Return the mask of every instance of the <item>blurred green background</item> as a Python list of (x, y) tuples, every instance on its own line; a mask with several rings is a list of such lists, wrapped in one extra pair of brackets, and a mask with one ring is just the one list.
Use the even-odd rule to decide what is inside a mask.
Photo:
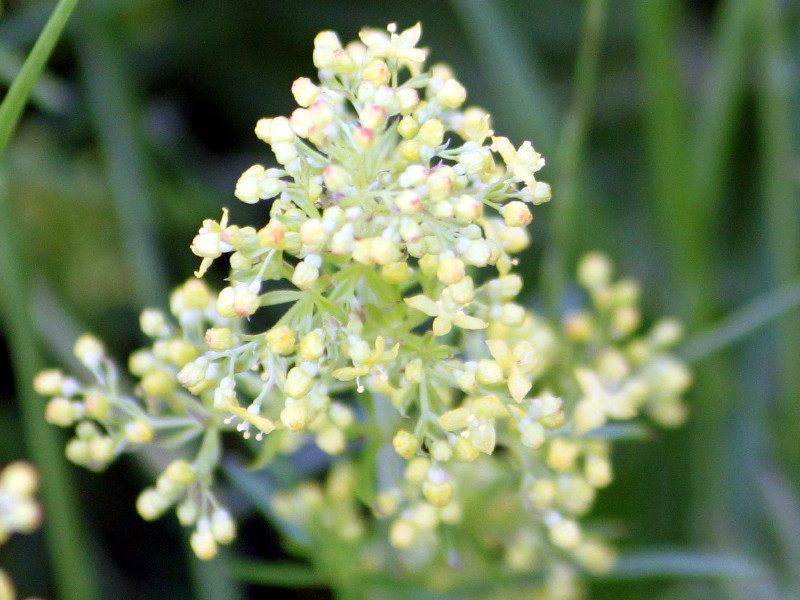
[[(679, 432), (655, 433), (649, 442), (625, 442), (616, 451), (617, 481), (600, 496), (597, 514), (619, 532), (623, 558), (619, 574), (592, 583), (591, 599), (791, 600), (800, 597), (800, 206), (800, 104), (800, 2), (769, 0), (682, 2), (674, 0), (602, 0), (542, 2), (515, 0), (308, 1), (279, 3), (262, 0), (84, 0), (79, 3), (0, 164), (0, 371), (0, 462), (28, 456), (45, 474), (49, 535), (18, 536), (0, 549), (0, 562), (14, 574), (22, 593), (67, 599), (69, 591), (99, 589), (102, 598), (326, 598), (328, 592), (228, 585), (225, 561), (198, 570), (171, 519), (147, 525), (134, 513), (135, 496), (150, 478), (146, 465), (126, 459), (99, 477), (68, 465), (60, 458), (61, 435), (38, 421), (43, 405), (30, 389), (29, 374), (46, 365), (69, 364), (72, 340), (84, 329), (101, 336), (120, 360), (144, 341), (137, 330), (137, 313), (146, 305), (164, 306), (169, 288), (188, 277), (199, 261), (187, 248), (203, 218), (218, 218), (222, 205), (232, 208), (234, 222), (263, 222), (264, 215), (235, 201), (231, 192), (240, 173), (255, 162), (269, 163), (267, 148), (252, 135), (256, 119), (291, 111), (290, 82), (299, 75), (313, 76), (312, 41), (318, 30), (333, 29), (346, 42), (363, 26), (423, 24), (422, 45), (432, 49), (431, 60), (449, 62), (470, 92), (469, 101), (492, 112), (496, 131), (518, 143), (529, 138), (549, 162), (541, 177), (553, 185), (554, 201), (536, 212), (533, 246), (523, 260), (527, 302), (544, 310), (556, 301), (544, 291), (562, 286), (564, 269), (587, 249), (605, 249), (622, 273), (642, 281), (645, 315), (675, 314), (686, 322), (688, 334), (681, 353), (695, 366), (691, 423)], [(56, 3), (52, 1), (5, 1), (0, 19), (0, 89), (5, 93)], [(255, 520), (247, 521), (241, 550), (263, 557), (282, 558), (274, 532)]]

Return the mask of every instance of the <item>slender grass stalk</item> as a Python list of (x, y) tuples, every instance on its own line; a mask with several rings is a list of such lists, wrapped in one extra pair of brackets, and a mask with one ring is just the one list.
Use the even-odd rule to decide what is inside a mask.
[(756, 0), (727, 0), (719, 5), (709, 54), (708, 67), (703, 79), (699, 109), (693, 123), (693, 143), (691, 148), (692, 164), (694, 172), (692, 186), (700, 201), (695, 204), (695, 217), (707, 224), (712, 224), (718, 219), (726, 188), (726, 175), (730, 166), (727, 160), (736, 130), (739, 125), (744, 98), (749, 82), (742, 74), (747, 71), (750, 59), (749, 44), (753, 35), (753, 24), (757, 11)]
[(708, 294), (709, 253), (704, 242), (709, 232), (696, 218), (697, 199), (691, 192), (692, 173), (688, 149), (688, 115), (685, 86), (679, 72), (676, 35), (680, 14), (680, 4), (666, 0), (638, 3), (641, 74), (644, 87), (643, 120), (650, 161), (655, 207), (669, 253), (670, 268), (673, 283), (682, 282), (678, 289), (684, 295), (683, 302), (686, 313), (692, 319), (701, 321), (708, 312), (706, 305)]
[(14, 80), (0, 106), (0, 159), (5, 149), (39, 77), (78, 1), (79, 0), (60, 0), (56, 6), (26, 60), (19, 74)]
[[(767, 249), (774, 279), (780, 283), (796, 278), (800, 273), (800, 202), (796, 172), (797, 139), (793, 139), (795, 116), (790, 99), (792, 81), (788, 77), (789, 56), (786, 50), (785, 33), (778, 4), (771, 0), (760, 0), (759, 5), (759, 85), (755, 86), (761, 137), (761, 176), (763, 183)], [(796, 424), (800, 418), (800, 369), (800, 312), (794, 311), (781, 319), (776, 334), (776, 352), (780, 398), (779, 441), (788, 464), (800, 465), (800, 453), (796, 441)], [(800, 468), (796, 467), (793, 474), (800, 475)]]
[[(643, 111), (644, 125), (650, 160), (657, 214), (664, 238), (668, 262), (667, 283), (680, 291), (685, 319), (694, 327), (708, 321), (718, 310), (714, 287), (716, 268), (715, 221), (705, 222), (704, 216), (718, 214), (723, 194), (717, 190), (711, 200), (717, 206), (702, 208), (707, 199), (699, 196), (698, 179), (707, 175), (697, 172), (691, 161), (693, 138), (689, 138), (687, 96), (679, 72), (676, 32), (682, 15), (679, 4), (666, 0), (638, 3), (640, 62), (645, 91)], [(729, 509), (731, 500), (729, 471), (731, 458), (728, 452), (726, 423), (735, 393), (734, 381), (725, 373), (732, 373), (722, 356), (712, 356), (698, 366), (694, 397), (704, 399), (693, 406), (693, 417), (690, 430), (692, 463), (690, 478), (692, 490), (692, 534), (710, 547), (723, 548), (724, 544), (715, 533), (733, 525)], [(708, 161), (721, 169), (725, 164), (724, 157), (728, 149), (724, 144), (714, 144), (719, 156)], [(718, 71), (730, 58), (720, 54), (714, 68)], [(716, 102), (716, 97), (705, 97), (704, 103)], [(730, 51), (735, 45), (718, 45)], [(726, 4), (723, 9), (730, 12), (732, 4)], [(717, 36), (727, 28), (717, 27)], [(700, 109), (700, 114), (713, 108)], [(711, 78), (725, 79), (716, 74)]]
[(744, 306), (730, 313), (724, 318), (707, 329), (702, 330), (687, 341), (680, 353), (683, 358), (691, 362), (700, 361), (713, 354), (729, 347), (755, 333), (761, 328), (771, 323), (777, 318), (800, 307), (800, 279), (783, 286), (750, 302)]
[(148, 165), (140, 145), (136, 104), (129, 91), (119, 45), (115, 43), (110, 24), (105, 22), (102, 11), (94, 11), (98, 14), (86, 14), (79, 22), (80, 28), (75, 40), (89, 110), (104, 160), (111, 196), (118, 219), (118, 223), (127, 264), (131, 272), (137, 303), (141, 306), (163, 304), (168, 296), (168, 288), (154, 234), (155, 226), (146, 176)]
[(574, 90), (572, 102), (563, 123), (555, 161), (557, 171), (554, 182), (554, 188), (557, 198), (552, 207), (552, 234), (545, 254), (543, 283), (546, 288), (551, 316), (556, 319), (560, 318), (560, 299), (565, 287), (569, 271), (568, 254), (573, 245), (574, 216), (579, 198), (583, 156), (587, 141), (590, 119), (596, 92), (600, 53), (603, 39), (608, 8), (606, 0), (587, 0), (584, 9), (581, 40), (574, 75)]

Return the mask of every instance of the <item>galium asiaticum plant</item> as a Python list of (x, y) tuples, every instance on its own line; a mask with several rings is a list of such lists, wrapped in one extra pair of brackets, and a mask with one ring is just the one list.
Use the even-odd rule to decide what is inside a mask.
[[(524, 584), (534, 598), (579, 598), (581, 570), (604, 572), (614, 567), (614, 548), (584, 520), (598, 491), (613, 479), (608, 423), (648, 416), (661, 425), (677, 425), (686, 417), (681, 398), (691, 379), (687, 368), (668, 352), (680, 335), (679, 324), (665, 319), (639, 334), (638, 286), (630, 280), (615, 281), (608, 258), (592, 252), (579, 263), (577, 278), (590, 304), (553, 323), (515, 301), (523, 286), (514, 255), (528, 246), (532, 207), (550, 200), (550, 187), (536, 178), (545, 161), (527, 140), (518, 146), (493, 131), (489, 113), (466, 105), (467, 92), (444, 64), (425, 68), (427, 50), (417, 47), (420, 24), (402, 32), (363, 29), (357, 41), (344, 45), (328, 30), (315, 37), (313, 57), (320, 81), (299, 77), (291, 87), (298, 106), (290, 115), (259, 120), (255, 134), (270, 146), (278, 167), (251, 166), (238, 180), (234, 194), (241, 202), (263, 205), (270, 215), (259, 227), (233, 225), (225, 208), (219, 221), (205, 220), (190, 247), (203, 260), (195, 276), (172, 292), (169, 315), (152, 308), (141, 313), (141, 329), (153, 342), (130, 357), (128, 368), (136, 383), (129, 394), (100, 341), (88, 334), (77, 341), (74, 352), (95, 378), (88, 384), (54, 369), (39, 374), (34, 387), (50, 399), (45, 416), (52, 424), (75, 429), (65, 453), (74, 462), (99, 471), (122, 454), (156, 443), (169, 447), (175, 458), (137, 501), (138, 512), (149, 521), (174, 509), (181, 524), (192, 528), (191, 545), (198, 558), (211, 559), (237, 536), (234, 518), (215, 493), (216, 472), (227, 451), (221, 438), (230, 432), (288, 455), (309, 444), (330, 456), (328, 474), (272, 495), (273, 514), (323, 572), (336, 573), (337, 581), (369, 572), (409, 577), (443, 589), (483, 580), (488, 574), (533, 573)], [(213, 262), (225, 257), (231, 269), (225, 286), (217, 293), (202, 279)], [(253, 330), (249, 318), (278, 304), (286, 310), (266, 331)]]

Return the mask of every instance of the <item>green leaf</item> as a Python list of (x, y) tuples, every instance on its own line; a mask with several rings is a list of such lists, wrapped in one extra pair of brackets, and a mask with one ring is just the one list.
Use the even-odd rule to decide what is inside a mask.
[(276, 291), (268, 292), (262, 295), (261, 296), (261, 306), (270, 306), (298, 301), (305, 296), (305, 292), (294, 290), (278, 290)]
[(336, 304), (321, 294), (315, 293), (311, 293), (314, 302), (320, 312), (328, 314), (332, 316), (341, 323), (347, 322), (348, 316), (345, 310), (340, 306)]
[(383, 305), (390, 305), (400, 301), (399, 287), (387, 282), (372, 268), (366, 268), (363, 272), (364, 280), (368, 287), (365, 291), (374, 297), (377, 303)]

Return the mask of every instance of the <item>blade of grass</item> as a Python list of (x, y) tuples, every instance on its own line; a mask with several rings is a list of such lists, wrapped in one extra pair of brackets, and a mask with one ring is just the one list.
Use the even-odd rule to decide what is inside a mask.
[[(682, 4), (665, 0), (637, 3), (639, 27), (639, 49), (643, 84), (645, 88), (643, 115), (657, 215), (664, 238), (668, 265), (667, 282), (679, 289), (685, 317), (691, 327), (707, 322), (717, 311), (716, 266), (718, 250), (714, 245), (716, 221), (706, 222), (703, 217), (713, 211), (702, 207), (707, 198), (700, 197), (695, 180), (706, 175), (695, 171), (690, 160), (692, 155), (689, 134), (685, 87), (680, 77), (677, 33), (680, 29)], [(704, 400), (694, 406), (690, 432), (692, 464), (690, 479), (692, 490), (692, 535), (709, 546), (719, 548), (721, 543), (714, 533), (734, 525), (730, 511), (730, 482), (726, 475), (731, 465), (725, 426), (736, 391), (730, 368), (722, 356), (712, 356), (697, 369), (693, 396)], [(724, 168), (726, 145), (715, 145), (720, 156), (713, 164)], [(713, 212), (720, 210), (722, 195), (718, 191), (711, 200), (717, 204)], [(726, 63), (730, 57), (718, 55), (715, 67)], [(724, 46), (718, 43), (715, 47), (730, 50), (734, 44)], [(728, 28), (717, 27), (718, 36)]]
[(707, 314), (706, 301), (709, 282), (704, 275), (711, 272), (705, 240), (709, 232), (705, 230), (705, 224), (696, 220), (697, 199), (686, 184), (692, 180), (688, 148), (686, 89), (679, 72), (677, 33), (679, 29), (681, 4), (667, 0), (637, 3), (639, 22), (639, 49), (644, 90), (643, 117), (656, 212), (669, 250), (670, 273), (673, 282), (684, 281), (678, 288), (683, 295), (684, 311), (697, 321)]
[(714, 34), (711, 42), (709, 66), (703, 76), (704, 84), (701, 91), (700, 104), (693, 126), (693, 141), (691, 152), (694, 173), (692, 185), (696, 191), (696, 197), (702, 200), (695, 205), (695, 215), (705, 223), (714, 223), (718, 218), (725, 192), (726, 171), (730, 168), (727, 160), (738, 124), (749, 79), (741, 75), (746, 72), (750, 58), (749, 50), (757, 0), (728, 0), (719, 6), (714, 25)]
[(56, 6), (17, 76), (10, 87), (0, 106), (0, 158), (2, 158), (5, 149), (26, 104), (46, 63), (50, 56), (78, 0), (60, 0)]
[[(45, 525), (46, 538), (57, 590), (62, 598), (99, 598), (98, 579), (87, 538), (87, 529), (78, 508), (60, 438), (56, 430), (48, 426), (42, 417), (44, 409), (43, 400), (32, 390), (32, 380), (42, 365), (30, 312), (30, 287), (25, 278), (20, 250), (17, 244), (16, 219), (13, 208), (0, 179), (0, 276), (4, 284), (0, 287), (0, 311), (11, 351), (22, 416), (22, 425), (32, 459), (42, 473), (42, 497), (48, 513)], [(0, 105), (0, 159), (3, 154), (36, 83), (78, 0), (60, 0), (56, 6), (21, 69)]]
[(697, 362), (742, 340), (755, 333), (761, 328), (787, 312), (800, 306), (800, 279), (754, 299), (744, 306), (730, 313), (724, 318), (710, 327), (701, 331), (690, 338), (680, 351), (680, 355), (689, 362)]
[(79, 598), (89, 600), (99, 598), (98, 576), (92, 550), (89, 543), (87, 527), (79, 510), (70, 475), (70, 467), (64, 457), (63, 443), (59, 432), (44, 421), (44, 400), (32, 390), (32, 379), (44, 365), (39, 351), (32, 319), (29, 286), (24, 274), (23, 261), (17, 241), (16, 218), (9, 198), (0, 185), (0, 281), (0, 313), (10, 348), (22, 419), (21, 423), (29, 455), (40, 471), (42, 478), (42, 498), (46, 508), (45, 533), (58, 596), (64, 598)]
[(120, 232), (139, 305), (162, 305), (167, 297), (167, 285), (154, 234), (155, 226), (146, 176), (148, 165), (139, 143), (138, 125), (136, 105), (129, 90), (122, 61), (122, 48), (115, 42), (110, 24), (103, 19), (102, 10), (84, 14), (75, 41), (82, 74), (82, 82), (98, 141), (103, 154), (111, 196), (118, 219)]
[(762, 503), (765, 520), (770, 526), (781, 553), (781, 562), (788, 576), (787, 597), (795, 598), (800, 597), (800, 503), (788, 479), (773, 466), (761, 464), (751, 468), (757, 491)]
[[(59, 112), (63, 110), (70, 97), (69, 89), (64, 82), (43, 71), (31, 93), (30, 102), (42, 110), (53, 112)], [(6, 44), (0, 43), (0, 84), (5, 85), (10, 85), (21, 70), (24, 60), (21, 56)]]
[(723, 555), (712, 553), (676, 550), (658, 550), (654, 551), (641, 551), (621, 556), (617, 568), (605, 578), (612, 579), (655, 577), (705, 577), (746, 578), (759, 576), (762, 572), (761, 567), (743, 556)]
[[(785, 32), (778, 3), (770, 0), (761, 0), (759, 26), (759, 85), (755, 86), (757, 111), (759, 116), (761, 151), (761, 176), (763, 183), (768, 256), (776, 283), (786, 282), (800, 275), (800, 206), (796, 173), (797, 140), (793, 139), (795, 115), (790, 100), (792, 81), (789, 76), (789, 56), (786, 50)], [(781, 318), (776, 334), (776, 352), (779, 388), (779, 444), (788, 464), (795, 465), (794, 474), (800, 476), (800, 453), (796, 441), (796, 424), (800, 418), (800, 406), (797, 401), (800, 394), (800, 312), (793, 312)]]
[(584, 8), (581, 40), (575, 67), (573, 100), (563, 122), (555, 160), (556, 168), (554, 188), (557, 192), (557, 200), (552, 207), (552, 232), (549, 244), (545, 252), (543, 280), (546, 288), (551, 316), (556, 319), (561, 318), (560, 299), (565, 287), (569, 270), (567, 264), (569, 251), (573, 246), (574, 217), (579, 196), (583, 156), (589, 130), (589, 123), (595, 99), (600, 54), (608, 9), (606, 0), (587, 0)]
[(502, 90), (502, 96), (498, 96), (496, 105), (503, 106), (509, 123), (517, 126), (520, 136), (533, 140), (534, 146), (549, 155), (554, 148), (556, 120), (558, 116), (556, 104), (545, 77), (539, 73), (536, 65), (541, 63), (525, 49), (522, 40), (518, 39), (501, 2), (490, 3), (483, 0), (451, 0), (450, 6), (460, 21), (471, 42), (475, 55), (481, 63), (483, 73), (491, 90)]

